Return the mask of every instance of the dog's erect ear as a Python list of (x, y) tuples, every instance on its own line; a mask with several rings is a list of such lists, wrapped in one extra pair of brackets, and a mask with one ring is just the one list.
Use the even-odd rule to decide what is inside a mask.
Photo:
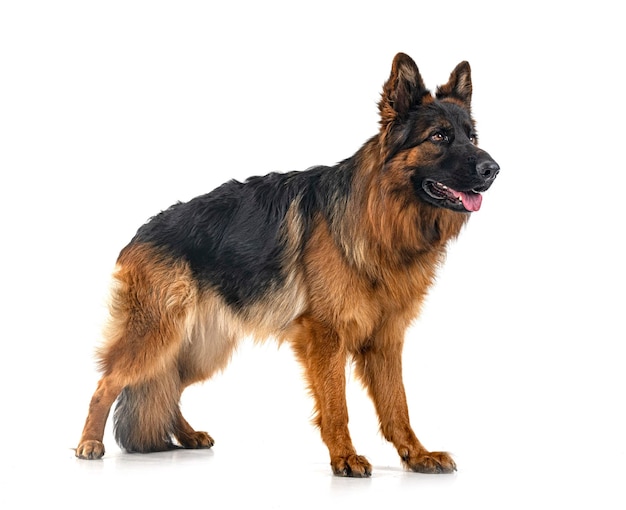
[(437, 88), (436, 97), (439, 99), (452, 98), (461, 101), (468, 110), (470, 109), (472, 92), (471, 71), (469, 63), (464, 61), (457, 65), (451, 74), (448, 83)]
[(425, 86), (415, 62), (407, 55), (403, 53), (398, 53), (393, 60), (392, 68), (390, 76), (383, 88), (382, 96), (379, 103), (379, 107), (381, 118), (381, 124), (385, 125), (397, 119), (402, 120), (413, 107), (419, 105), (425, 95), (430, 95), (430, 91)]

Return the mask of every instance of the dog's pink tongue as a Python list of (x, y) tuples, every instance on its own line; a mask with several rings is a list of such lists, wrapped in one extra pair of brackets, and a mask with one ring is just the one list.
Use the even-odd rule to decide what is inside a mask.
[(458, 198), (461, 198), (463, 205), (466, 210), (474, 212), (479, 210), (481, 206), (482, 202), (482, 196), (480, 193), (468, 192), (459, 192), (453, 191), (454, 195)]

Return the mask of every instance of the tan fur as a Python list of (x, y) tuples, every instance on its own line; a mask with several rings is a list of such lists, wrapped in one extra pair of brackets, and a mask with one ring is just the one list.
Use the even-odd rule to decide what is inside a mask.
[[(320, 220), (307, 247), (304, 262), (308, 304), (307, 312), (296, 321), (290, 331), (295, 352), (305, 367), (310, 389), (316, 400), (316, 421), (330, 452), (332, 467), (337, 474), (347, 470), (352, 476), (366, 476), (371, 468), (368, 462), (356, 454), (350, 440), (344, 391), (344, 367), (350, 357), (356, 361), (358, 374), (366, 387), (377, 409), (383, 435), (395, 445), (402, 459), (409, 468), (428, 472), (454, 470), (454, 463), (445, 453), (429, 453), (417, 439), (410, 426), (402, 379), (401, 360), (404, 332), (416, 315), (443, 257), (445, 245), (449, 239), (457, 235), (465, 220), (464, 216), (442, 210), (435, 218), (423, 218), (426, 212), (417, 207), (407, 205), (402, 197), (391, 199), (386, 187), (402, 186), (398, 176), (388, 171), (383, 179), (372, 179), (367, 202), (360, 204), (352, 204), (354, 217), (364, 218), (361, 229), (363, 241), (355, 240), (360, 249), (347, 253), (342, 251), (333, 240), (329, 225)], [(432, 248), (432, 240), (421, 239), (414, 225), (440, 222), (440, 237)], [(408, 268), (403, 249), (422, 253)]]
[[(123, 388), (151, 386), (161, 397), (146, 400), (147, 408), (142, 415), (147, 435), (151, 429), (149, 422), (158, 420), (166, 410), (159, 405), (179, 398), (185, 386), (208, 378), (225, 367), (241, 338), (248, 335), (261, 340), (270, 336), (290, 342), (303, 365), (316, 405), (316, 420), (331, 454), (331, 462), (336, 473), (348, 469), (352, 475), (367, 474), (370, 468), (368, 462), (354, 452), (347, 427), (347, 409), (343, 389), (345, 385), (345, 365), (350, 356), (356, 360), (358, 372), (378, 409), (383, 435), (394, 443), (407, 463), (424, 462), (425, 451), (410, 430), (407, 411), (395, 417), (383, 408), (390, 402), (400, 402), (400, 410), (406, 407), (401, 377), (401, 354), (404, 330), (417, 314), (426, 290), (432, 282), (444, 250), (426, 250), (409, 270), (396, 255), (400, 246), (421, 247), (414, 228), (404, 228), (403, 224), (417, 221), (418, 210), (406, 210), (401, 203), (382, 200), (387, 195), (372, 191), (366, 201), (350, 205), (355, 216), (364, 219), (361, 227), (364, 237), (358, 252), (345, 253), (333, 240), (330, 225), (319, 219), (303, 256), (303, 263), (296, 265), (296, 252), (286, 254), (293, 259), (287, 285), (268, 295), (264, 301), (250, 308), (244, 316), (234, 314), (215, 291), (197, 289), (187, 266), (164, 256), (146, 246), (134, 245), (120, 254), (111, 303), (111, 318), (99, 356), (104, 374), (94, 395), (77, 455), (88, 458), (101, 456), (105, 451), (101, 441), (110, 406)], [(182, 445), (210, 446), (214, 441), (205, 433), (196, 433), (178, 412), (176, 437)], [(296, 213), (291, 212), (286, 223), (290, 239), (297, 238), (300, 227)], [(394, 173), (387, 173), (388, 181), (372, 183), (371, 190), (393, 185)], [(452, 222), (447, 236), (455, 235), (463, 222)], [(386, 352), (385, 357), (377, 357), (376, 352)], [(440, 239), (442, 248), (448, 239)], [(156, 438), (146, 437), (148, 444)]]
[[(168, 447), (171, 435), (181, 446), (192, 448), (211, 447), (214, 440), (204, 432), (196, 432), (181, 415), (177, 400), (186, 386), (206, 379), (227, 365), (235, 348), (245, 335), (261, 340), (272, 336), (281, 342), (289, 342), (302, 365), (315, 403), (315, 420), (328, 447), (334, 473), (353, 476), (368, 476), (372, 469), (368, 461), (356, 453), (350, 438), (345, 390), (345, 365), (350, 358), (355, 361), (356, 371), (376, 406), (382, 434), (394, 445), (407, 468), (422, 472), (449, 472), (455, 469), (454, 461), (445, 453), (426, 451), (411, 428), (403, 384), (401, 357), (405, 330), (414, 319), (444, 257), (446, 244), (459, 234), (469, 215), (425, 205), (415, 198), (407, 169), (433, 158), (426, 145), (407, 149), (391, 156), (387, 142), (396, 115), (415, 101), (415, 82), (423, 85), (416, 67), (408, 65), (404, 55), (397, 56), (380, 103), (381, 132), (360, 150), (350, 195), (340, 197), (341, 218), (328, 219), (319, 213), (305, 234), (298, 198), (290, 205), (281, 229), (283, 284), (267, 290), (259, 300), (237, 312), (230, 308), (215, 288), (199, 288), (188, 265), (149, 246), (131, 243), (119, 256), (111, 302), (111, 319), (99, 357), (103, 374), (91, 402), (88, 416), (76, 455), (83, 458), (100, 458), (104, 453), (102, 438), (110, 407), (121, 392), (137, 423), (124, 429), (136, 451), (149, 451)], [(456, 88), (471, 93), (471, 82), (460, 73), (465, 68), (459, 65), (441, 91)], [(429, 95), (419, 99), (426, 103), (434, 99)]]

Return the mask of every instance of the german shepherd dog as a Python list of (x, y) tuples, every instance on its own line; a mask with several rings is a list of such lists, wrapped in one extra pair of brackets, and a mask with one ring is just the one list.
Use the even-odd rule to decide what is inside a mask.
[(351, 157), (332, 167), (315, 167), (304, 171), (253, 177), (243, 182), (231, 181), (209, 193), (162, 211), (141, 227), (117, 260), (105, 341), (98, 354), (102, 375), (92, 399), (76, 457), (96, 460), (104, 455), (103, 435), (109, 411), (115, 400), (114, 429), (117, 442), (128, 452), (151, 452), (177, 448), (211, 448), (215, 441), (205, 432), (194, 431), (182, 415), (178, 402), (185, 387), (208, 378), (225, 367), (242, 336), (289, 342), (302, 366), (315, 403), (315, 421), (329, 450), (332, 471), (339, 476), (370, 477), (372, 465), (355, 451), (349, 432), (345, 392), (347, 360), (351, 360), (376, 409), (382, 435), (395, 446), (406, 469), (423, 473), (451, 473), (457, 466), (448, 453), (427, 451), (411, 428), (403, 383), (401, 356), (405, 331), (417, 314), (443, 260), (448, 242), (457, 236), (499, 172), (499, 165), (479, 146), (470, 108), (472, 87), (469, 63), (461, 62), (434, 95), (426, 88), (414, 60), (402, 53), (396, 55), (379, 103), (380, 130)]

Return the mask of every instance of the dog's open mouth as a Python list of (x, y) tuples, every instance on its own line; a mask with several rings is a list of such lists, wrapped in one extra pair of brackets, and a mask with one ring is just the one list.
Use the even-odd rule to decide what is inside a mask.
[(457, 191), (437, 181), (426, 179), (422, 186), (425, 192), (431, 197), (437, 200), (444, 200), (448, 202), (456, 208), (460, 207), (470, 212), (479, 211), (482, 201), (482, 196), (480, 192), (474, 190), (464, 191)]

